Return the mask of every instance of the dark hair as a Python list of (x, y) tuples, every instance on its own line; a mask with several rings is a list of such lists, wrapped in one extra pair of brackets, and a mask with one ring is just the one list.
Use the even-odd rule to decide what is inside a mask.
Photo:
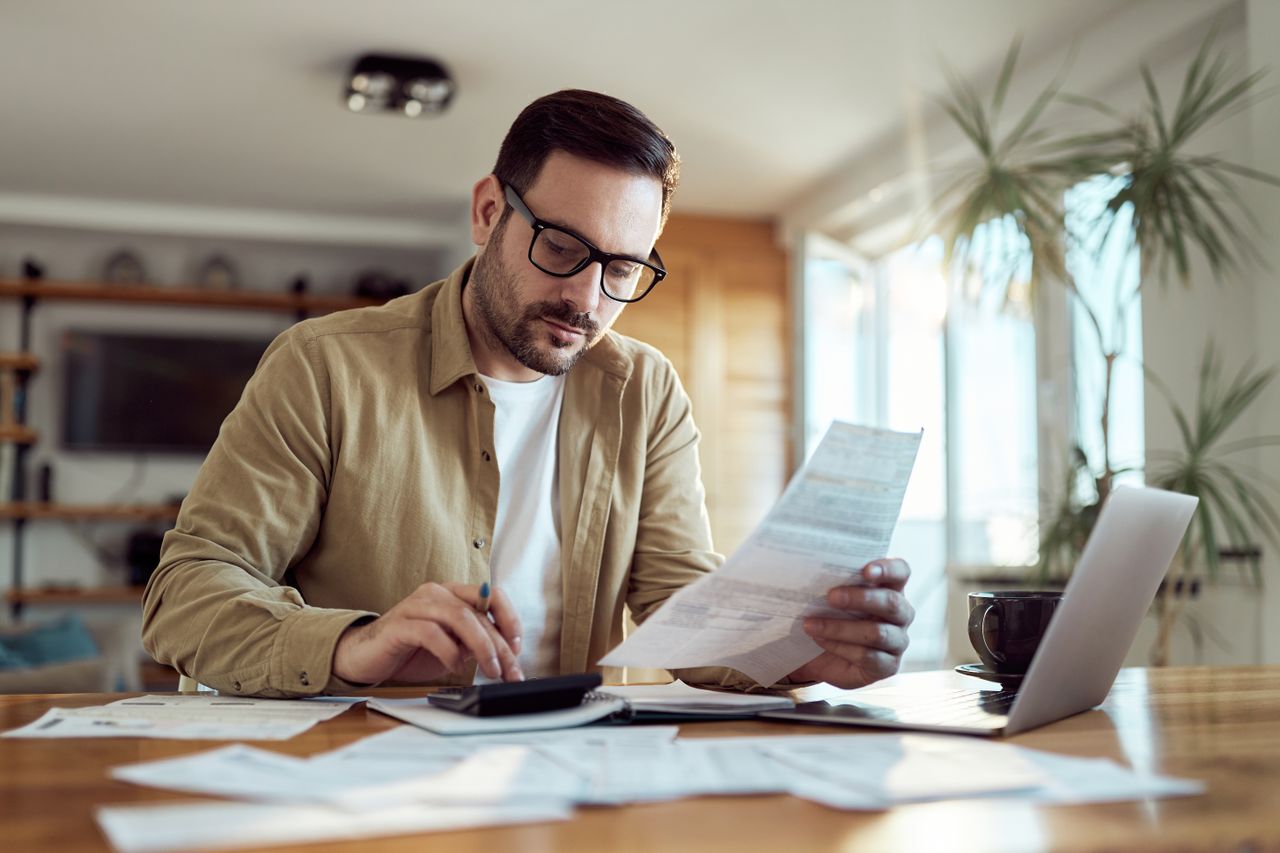
[(673, 144), (664, 132), (639, 110), (625, 101), (596, 92), (572, 89), (543, 96), (525, 107), (510, 127), (501, 145), (493, 173), (520, 193), (526, 192), (535, 181), (544, 163), (553, 151), (560, 151), (635, 174), (651, 176), (662, 184), (662, 207), (661, 220), (664, 224), (670, 211), (670, 197), (678, 183), (680, 160)]

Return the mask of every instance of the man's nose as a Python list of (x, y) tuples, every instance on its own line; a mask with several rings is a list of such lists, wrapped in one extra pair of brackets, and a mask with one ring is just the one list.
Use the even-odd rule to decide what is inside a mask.
[(594, 313), (598, 309), (600, 301), (603, 297), (602, 289), (602, 280), (603, 270), (600, 262), (593, 261), (577, 273), (564, 279), (562, 287), (562, 299), (573, 306), (580, 313)]

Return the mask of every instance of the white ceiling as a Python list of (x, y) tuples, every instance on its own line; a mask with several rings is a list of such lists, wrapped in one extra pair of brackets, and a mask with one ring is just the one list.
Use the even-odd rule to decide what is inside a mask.
[[(678, 211), (777, 216), (824, 186), (857, 155), (901, 133), (910, 106), (942, 90), (941, 56), (962, 73), (991, 76), (1015, 32), (1024, 33), (1027, 55), (1046, 53), (1142, 4), (1137, 0), (792, 0), (650, 0), (643, 2), (420, 0), (185, 0), (5, 0), (0, 11), (0, 195), (29, 205), (56, 198), (252, 211), (410, 223), (460, 219), (472, 182), (490, 168), (502, 133), (524, 103), (563, 86), (599, 89), (634, 102), (671, 134), (684, 158), (684, 182), (674, 201)], [(460, 91), (444, 116), (420, 120), (348, 113), (340, 97), (345, 72), (355, 55), (372, 50), (432, 55), (452, 68)], [(1161, 13), (1215, 5), (1198, 0), (1163, 0)]]

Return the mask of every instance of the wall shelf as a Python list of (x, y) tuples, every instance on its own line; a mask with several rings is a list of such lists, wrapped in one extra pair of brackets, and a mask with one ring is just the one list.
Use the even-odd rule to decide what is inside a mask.
[(12, 470), (0, 485), (0, 495), (12, 496), (12, 502), (0, 502), (0, 519), (12, 524), (12, 581), (7, 597), (13, 617), (18, 619), (24, 606), (38, 604), (139, 603), (142, 588), (125, 587), (94, 589), (24, 588), (24, 529), (32, 520), (58, 520), (145, 522), (173, 522), (180, 507), (171, 505), (134, 506), (124, 505), (64, 505), (29, 501), (25, 475), (29, 453), (38, 440), (38, 433), (26, 425), (26, 383), (39, 367), (39, 361), (31, 351), (31, 318), (38, 303), (52, 301), (188, 307), (198, 309), (233, 309), (289, 313), (299, 320), (312, 315), (382, 304), (385, 300), (348, 296), (318, 295), (242, 290), (208, 290), (188, 286), (118, 285), (95, 281), (67, 281), (0, 279), (0, 298), (21, 301), (19, 351), (0, 353), (0, 369), (16, 376), (12, 421), (0, 427), (0, 442), (16, 445)]
[(31, 428), (18, 424), (9, 425), (0, 425), (0, 442), (8, 442), (19, 445), (28, 446), (36, 443), (39, 435)]
[(33, 374), (39, 367), (39, 360), (35, 355), (25, 352), (9, 352), (0, 354), (0, 370), (22, 371)]
[(11, 589), (6, 594), (7, 603), (21, 605), (70, 605), (93, 604), (140, 604), (144, 587), (138, 586), (122, 586), (118, 587), (83, 588), (59, 587), (41, 587), (22, 589)]
[(114, 520), (143, 522), (152, 521), (172, 521), (177, 517), (179, 506), (166, 504), (152, 505), (82, 505), (33, 502), (0, 502), (0, 519)]
[(380, 300), (345, 296), (303, 295), (246, 290), (205, 290), (187, 287), (112, 285), (95, 282), (68, 282), (12, 280), (0, 280), (0, 298), (32, 298), (40, 300), (117, 302), (140, 304), (261, 310), (300, 313), (323, 313), (382, 304)]

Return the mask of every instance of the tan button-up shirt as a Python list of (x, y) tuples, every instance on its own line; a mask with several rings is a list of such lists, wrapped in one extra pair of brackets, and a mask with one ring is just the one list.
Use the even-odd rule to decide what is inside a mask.
[[(494, 408), (470, 352), (460, 306), (470, 262), (442, 281), (376, 308), (348, 311), (299, 323), (274, 340), (227, 420), (184, 503), (145, 593), (143, 642), (155, 659), (222, 691), (282, 698), (350, 687), (330, 673), (334, 648), (343, 631), (362, 618), (384, 612), (426, 581), (486, 582), (500, 480), (493, 447)], [(640, 622), (679, 588), (720, 564), (712, 548), (689, 400), (668, 360), (652, 347), (609, 331), (568, 374), (558, 439), (564, 612), (560, 654), (562, 673), (594, 671), (598, 660), (622, 639), (624, 603)], [(699, 670), (682, 673), (693, 680), (739, 686), (751, 683), (730, 670)], [(470, 684), (473, 671), (449, 679)]]

